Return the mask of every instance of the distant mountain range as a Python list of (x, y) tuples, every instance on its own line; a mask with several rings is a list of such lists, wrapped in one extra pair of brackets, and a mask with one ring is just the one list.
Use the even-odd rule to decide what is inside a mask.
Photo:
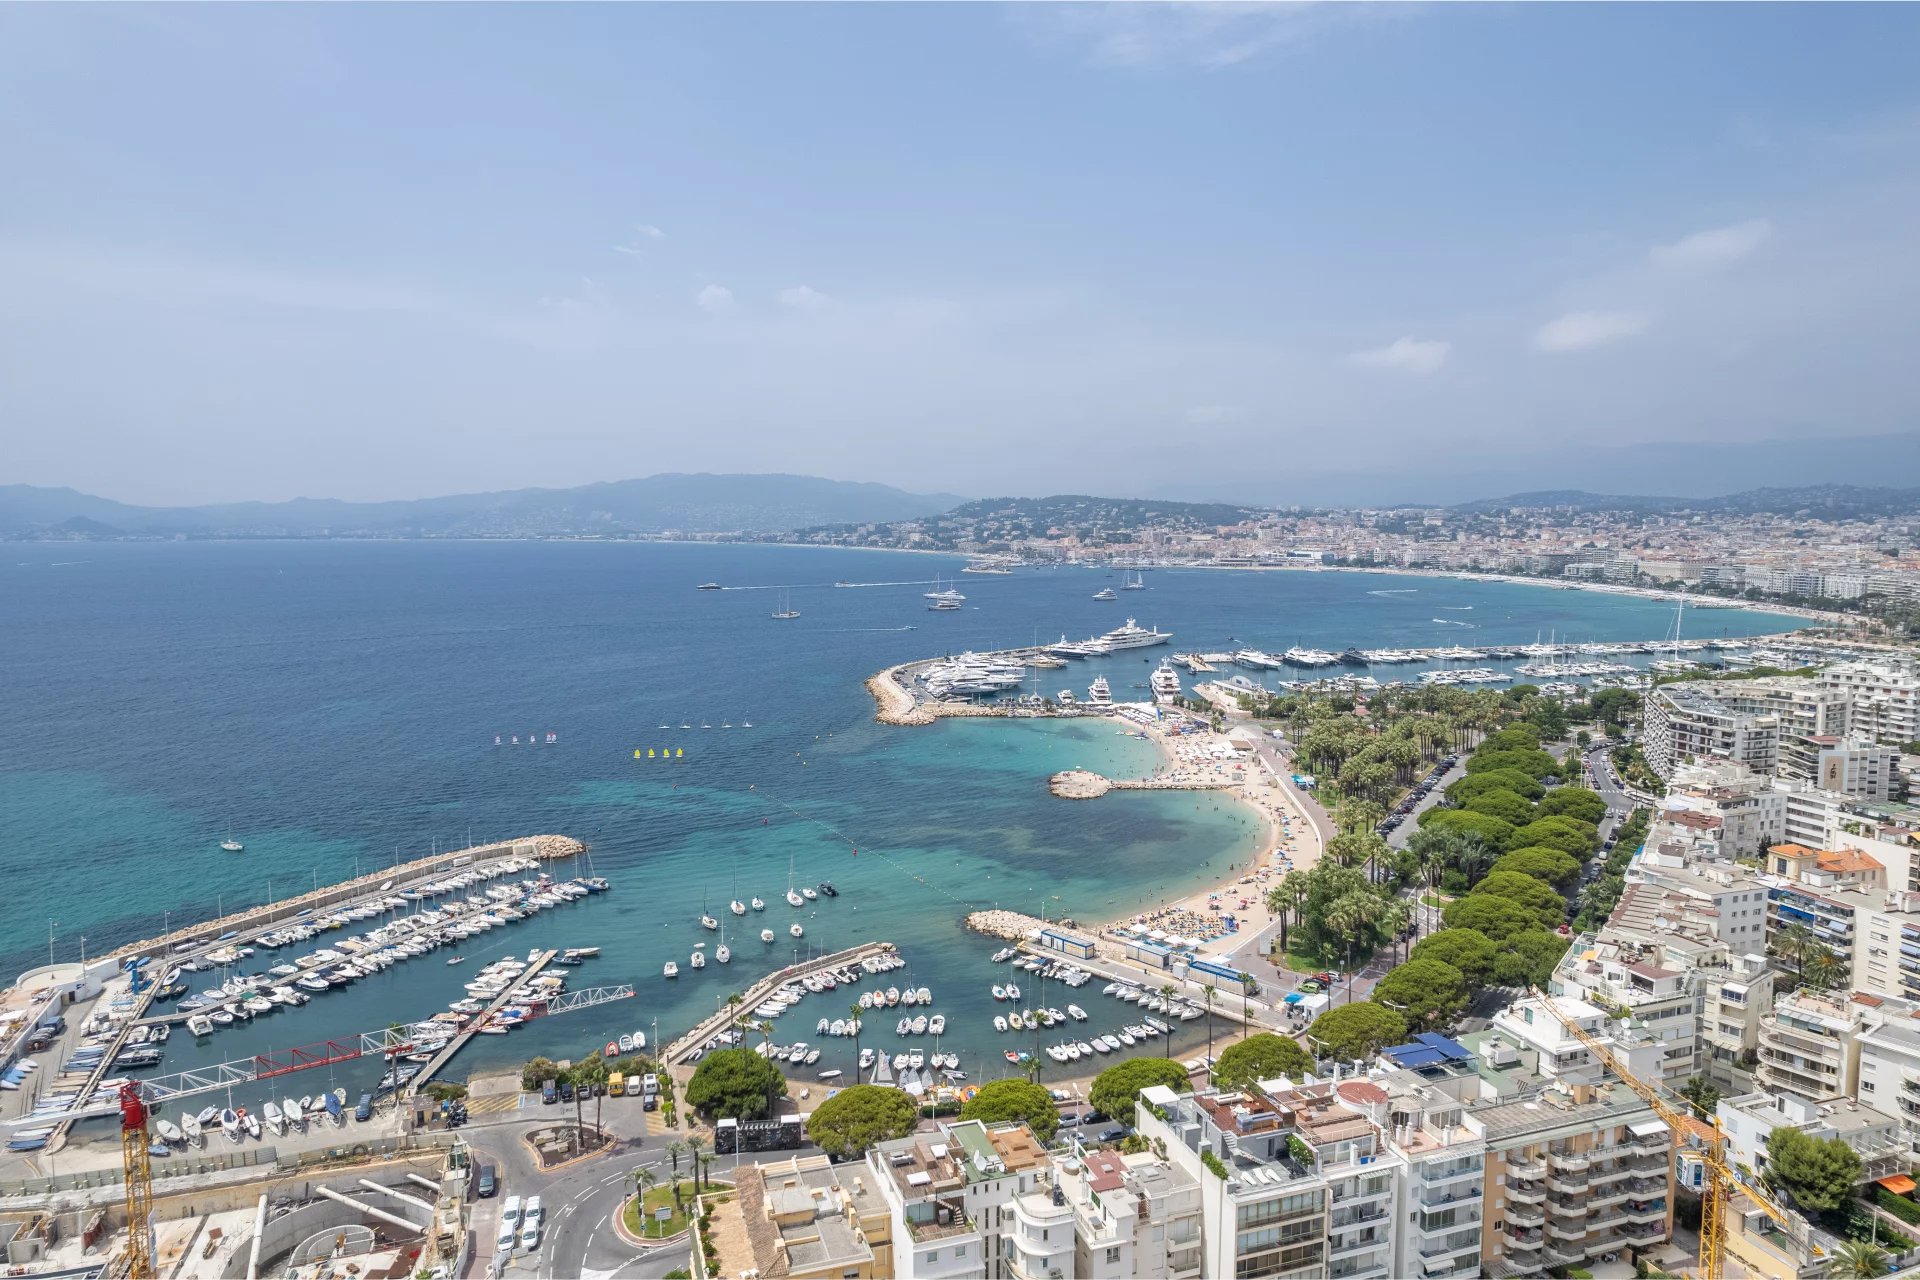
[(248, 502), (192, 507), (142, 507), (61, 488), (0, 485), (0, 537), (306, 537), (329, 536), (445, 537), (608, 535), (678, 531), (691, 533), (768, 532), (808, 526), (908, 520), (948, 511), (965, 500), (952, 494), (914, 494), (884, 485), (780, 474), (665, 474), (559, 489), (527, 489), (375, 503), (304, 498), (272, 503)]
[(1453, 511), (1490, 512), (1518, 509), (1562, 508), (1586, 511), (1679, 512), (1794, 515), (1802, 512), (1825, 519), (1868, 518), (1920, 513), (1920, 488), (1888, 488), (1829, 484), (1794, 487), (1762, 488), (1708, 498), (1593, 494), (1582, 490), (1553, 490), (1524, 493), (1454, 505)]

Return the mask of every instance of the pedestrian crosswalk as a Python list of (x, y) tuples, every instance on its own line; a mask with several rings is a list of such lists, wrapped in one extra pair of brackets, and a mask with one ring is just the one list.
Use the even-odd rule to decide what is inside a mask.
[(516, 1111), (521, 1108), (523, 1098), (530, 1096), (517, 1093), (507, 1093), (467, 1098), (467, 1108), (470, 1116), (485, 1114), (498, 1114)]

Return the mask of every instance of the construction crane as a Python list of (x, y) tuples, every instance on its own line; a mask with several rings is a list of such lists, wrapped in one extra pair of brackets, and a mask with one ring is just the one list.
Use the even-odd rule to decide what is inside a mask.
[[(1727, 1229), (1727, 1208), (1733, 1194), (1744, 1194), (1776, 1221), (1794, 1242), (1807, 1247), (1804, 1224), (1750, 1184), (1738, 1178), (1725, 1159), (1724, 1138), (1715, 1119), (1700, 1122), (1709, 1135), (1706, 1149), (1699, 1153), (1705, 1172), (1705, 1186), (1702, 1191), (1699, 1280), (1723, 1280), (1723, 1259)], [(1638, 1079), (1604, 1044), (1560, 1009), (1556, 1000), (1534, 986), (1530, 993), (1608, 1070), (1651, 1107), (1677, 1140), (1693, 1127), (1685, 1101), (1669, 1102), (1660, 1086)], [(1815, 1255), (1824, 1252), (1815, 1245), (1810, 1248)]]
[(154, 1280), (156, 1275), (151, 1224), (152, 1204), (152, 1186), (148, 1128), (149, 1110), (138, 1082), (126, 1081), (120, 1088), (119, 1099), (128, 1241), (129, 1280)]

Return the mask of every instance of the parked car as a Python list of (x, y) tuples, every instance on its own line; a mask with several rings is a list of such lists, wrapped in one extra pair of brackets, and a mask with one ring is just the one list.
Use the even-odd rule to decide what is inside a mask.
[(503, 1206), (496, 1241), (497, 1247), (508, 1250), (512, 1249), (518, 1237), (521, 1211), (521, 1201), (519, 1196), (510, 1196)]
[(552, 1104), (558, 1102), (558, 1093), (556, 1081), (550, 1078), (542, 1083), (542, 1104)]
[(575, 1092), (572, 1082), (567, 1080), (561, 1080), (558, 1087), (561, 1103), (570, 1103), (574, 1100)]
[(475, 1195), (480, 1198), (491, 1197), (496, 1194), (498, 1187), (496, 1166), (491, 1163), (480, 1163), (477, 1168), (475, 1184)]
[(1098, 1136), (1098, 1141), (1104, 1143), (1122, 1141), (1128, 1134), (1129, 1130), (1122, 1126), (1115, 1126), (1102, 1131)]
[(370, 1093), (363, 1093), (359, 1099), (355, 1114), (356, 1121), (367, 1122), (372, 1118), (374, 1106), (374, 1096)]
[(522, 1248), (532, 1250), (538, 1247), (543, 1224), (541, 1200), (539, 1196), (532, 1196), (527, 1201), (519, 1237), (519, 1242)]

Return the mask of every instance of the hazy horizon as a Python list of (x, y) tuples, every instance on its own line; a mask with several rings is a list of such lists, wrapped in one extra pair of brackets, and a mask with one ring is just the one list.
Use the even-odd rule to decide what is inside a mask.
[(1424, 482), (1456, 501), (1523, 452), (1552, 474), (1513, 487), (1704, 495), (1698, 475), (1623, 486), (1580, 465), (1602, 447), (1633, 475), (1641, 446), (1789, 442), (1855, 484), (1913, 484), (1912, 460), (1823, 458), (1817, 446), (1915, 429), (1920, 101), (1907, 65), (1920, 18), (1909, 6), (1015, 6), (15, 7), (0, 8), (0, 152), (14, 181), (0, 220), (0, 408), (11, 426), (0, 478), (156, 506), (315, 497), (368, 501), (614, 480), (668, 472), (782, 472), (885, 483), (910, 492), (1139, 495), (1282, 503)]

